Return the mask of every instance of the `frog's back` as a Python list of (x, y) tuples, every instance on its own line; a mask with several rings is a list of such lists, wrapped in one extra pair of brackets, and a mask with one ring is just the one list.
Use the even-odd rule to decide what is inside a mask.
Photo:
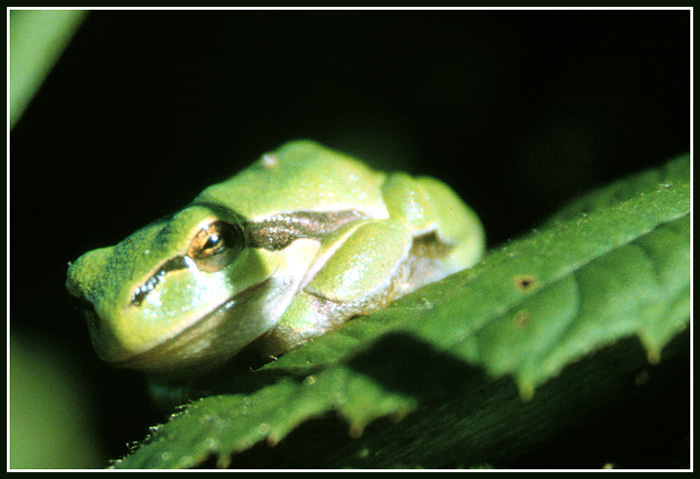
[(363, 163), (341, 153), (331, 150), (311, 141), (301, 140), (287, 143), (271, 153), (265, 154), (253, 164), (228, 180), (205, 189), (196, 199), (194, 203), (214, 203), (231, 209), (247, 218), (260, 218), (286, 212), (359, 210), (373, 218), (386, 218), (388, 214), (382, 200), (381, 187), (386, 174), (371, 169)]

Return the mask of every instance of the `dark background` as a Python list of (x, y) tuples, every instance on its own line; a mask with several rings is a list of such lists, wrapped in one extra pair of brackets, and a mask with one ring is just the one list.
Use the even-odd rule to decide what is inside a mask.
[[(161, 11), (93, 11), (10, 136), (11, 264), (11, 334), (46, 337), (63, 349), (87, 383), (93, 384), (111, 458), (126, 453), (125, 442), (143, 438), (147, 426), (164, 419), (146, 405), (139, 375), (104, 367), (94, 356), (81, 318), (71, 309), (64, 286), (67, 263), (88, 250), (118, 242), (134, 230), (187, 204), (202, 188), (230, 176), (261, 154), (290, 139), (306, 137), (355, 155), (379, 167), (435, 176), (448, 182), (481, 216), (491, 247), (529, 231), (576, 194), (653, 165), (690, 149), (690, 13), (686, 11)], [(655, 462), (645, 454), (646, 467), (675, 467), (667, 455)], [(593, 457), (590, 467), (598, 467), (609, 459)], [(535, 463), (546, 468), (549, 454)]]

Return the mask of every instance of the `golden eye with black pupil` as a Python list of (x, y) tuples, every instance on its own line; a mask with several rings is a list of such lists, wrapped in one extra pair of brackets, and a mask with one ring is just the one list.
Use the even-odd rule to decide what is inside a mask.
[(243, 232), (240, 226), (222, 221), (214, 221), (203, 228), (196, 234), (186, 255), (193, 259), (200, 269), (211, 272), (220, 270), (232, 262), (237, 257), (244, 245), (244, 239)]

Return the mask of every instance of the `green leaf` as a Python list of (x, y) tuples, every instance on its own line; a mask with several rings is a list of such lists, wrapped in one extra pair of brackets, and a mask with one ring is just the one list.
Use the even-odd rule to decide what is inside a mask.
[(76, 10), (11, 10), (10, 15), (10, 125), (14, 126), (66, 47), (75, 32), (83, 22), (87, 12)]
[[(197, 466), (211, 456), (218, 457), (217, 466), (241, 466), (248, 456), (239, 454), (264, 441), (291, 467), (444, 467), (458, 450), (468, 466), (487, 463), (546, 438), (562, 428), (561, 415), (581, 419), (620, 388), (620, 378), (638, 368), (639, 351), (630, 345), (628, 338), (638, 337), (649, 361), (657, 364), (663, 347), (688, 324), (690, 304), (690, 203), (689, 158), (687, 154), (661, 167), (595, 192), (565, 208), (540, 230), (491, 251), (479, 265), (415, 292), (376, 314), (352, 320), (335, 333), (324, 336), (249, 374), (224, 374), (218, 385), (212, 376), (201, 387), (224, 393), (198, 399), (153, 431), (142, 446), (114, 466), (122, 468), (150, 467), (173, 468)], [(338, 416), (348, 425), (344, 436), (325, 441), (307, 432), (313, 424), (325, 424)], [(517, 399), (507, 377), (514, 377), (522, 399)], [(292, 429), (303, 429), (286, 441)], [(560, 374), (565, 381), (551, 381)]]

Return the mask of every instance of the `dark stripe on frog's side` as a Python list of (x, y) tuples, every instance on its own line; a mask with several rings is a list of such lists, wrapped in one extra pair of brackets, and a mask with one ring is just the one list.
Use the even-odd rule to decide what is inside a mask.
[[(285, 248), (294, 241), (301, 238), (308, 238), (322, 241), (325, 237), (339, 228), (349, 223), (368, 218), (362, 213), (354, 209), (334, 212), (314, 212), (304, 211), (275, 215), (257, 222), (243, 220), (242, 223), (246, 240), (246, 247), (265, 249), (271, 251), (277, 251)], [(150, 291), (154, 289), (163, 277), (169, 272), (187, 268), (183, 256), (177, 256), (167, 261), (139, 287), (135, 291), (131, 300), (133, 305), (139, 306)], [(220, 219), (226, 221), (230, 213), (220, 206), (203, 204), (219, 213)]]
[(244, 228), (246, 236), (246, 246), (274, 251), (283, 249), (297, 239), (304, 238), (316, 239), (320, 241), (339, 228), (347, 224), (360, 220), (367, 219), (367, 215), (355, 210), (345, 210), (333, 212), (316, 212), (302, 211), (275, 215), (257, 222), (244, 222)]
[(349, 223), (370, 218), (365, 213), (352, 209), (336, 211), (300, 211), (278, 214), (259, 220), (252, 220), (241, 217), (235, 211), (222, 206), (205, 202), (198, 202), (193, 205), (206, 207), (217, 213), (221, 220), (242, 224), (245, 234), (247, 247), (264, 249), (270, 251), (277, 251), (283, 249), (297, 239), (306, 238), (321, 240), (339, 228)]

